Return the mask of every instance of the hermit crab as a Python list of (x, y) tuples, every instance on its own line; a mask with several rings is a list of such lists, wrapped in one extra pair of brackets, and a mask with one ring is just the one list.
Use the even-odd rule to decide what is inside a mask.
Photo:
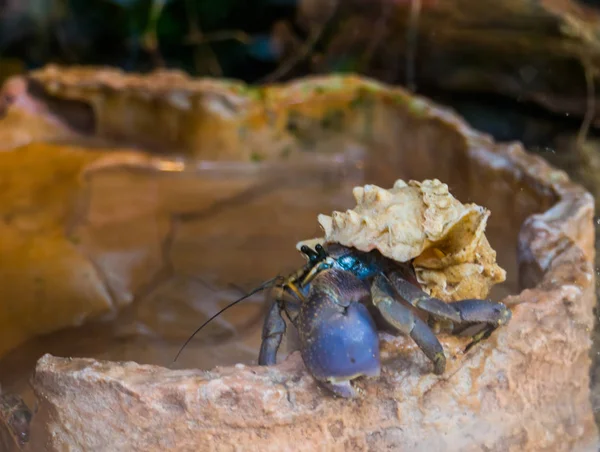
[(512, 313), (504, 304), (485, 299), (492, 285), (505, 280), (505, 272), (496, 263), (496, 255), (483, 234), (490, 212), (476, 204), (463, 205), (448, 193), (448, 186), (436, 179), (419, 182), (398, 180), (389, 191), (371, 184), (355, 188), (353, 193), (358, 206), (345, 212), (334, 212), (332, 216), (318, 216), (326, 237), (298, 243), (297, 247), (307, 260), (306, 266), (272, 287), (271, 293), (273, 301), (264, 323), (259, 365), (273, 365), (286, 328), (285, 316), (299, 331), (301, 356), (309, 372), (322, 385), (340, 397), (354, 397), (358, 394), (350, 381), (362, 376), (372, 377), (380, 375), (378, 320), (400, 333), (410, 336), (432, 363), (434, 374), (443, 374), (447, 359), (436, 334), (441, 332), (473, 337), (467, 348), (490, 336), (495, 329), (509, 322)]
[(298, 329), (302, 358), (309, 372), (322, 385), (338, 396), (350, 398), (359, 395), (350, 382), (361, 376), (374, 377), (380, 375), (379, 328), (383, 326), (411, 337), (433, 364), (433, 372), (440, 375), (445, 371), (446, 359), (443, 348), (436, 335), (441, 332), (473, 337), (467, 349), (491, 335), (495, 329), (510, 322), (511, 312), (504, 304), (485, 299), (492, 286), (505, 280), (505, 271), (496, 264), (496, 254), (487, 241), (484, 232), (490, 211), (474, 204), (463, 205), (450, 194), (447, 185), (436, 179), (421, 182), (397, 180), (390, 191), (371, 184), (354, 188), (356, 207), (345, 212), (333, 212), (332, 216), (320, 215), (318, 220), (325, 233), (325, 237), (297, 243), (297, 248), (307, 260), (307, 264), (286, 278), (273, 278), (221, 310), (196, 330), (181, 348), (175, 360), (190, 340), (209, 322), (224, 311), (260, 290), (270, 289), (271, 304), (263, 326), (258, 365), (273, 365), (287, 327), (285, 317)]

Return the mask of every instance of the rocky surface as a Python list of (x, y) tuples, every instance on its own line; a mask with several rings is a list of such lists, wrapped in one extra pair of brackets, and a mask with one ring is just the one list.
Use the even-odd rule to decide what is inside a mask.
[[(303, 196), (319, 200), (322, 192), (343, 184), (349, 164), (340, 160), (347, 138), (328, 128), (324, 118), (361, 97), (358, 88), (369, 88), (371, 84), (354, 78), (326, 80), (255, 90), (236, 83), (194, 79), (174, 70), (143, 76), (108, 69), (50, 67), (7, 81), (0, 94), (0, 238), (0, 286), (0, 357), (28, 339), (117, 313), (137, 299), (151, 300), (129, 315), (124, 336), (136, 330), (185, 340), (184, 335), (211, 314), (210, 307), (191, 319), (187, 313), (199, 310), (190, 292), (201, 298), (211, 297), (216, 307), (239, 296), (239, 290), (222, 294), (196, 276), (205, 273), (227, 275), (227, 283), (252, 284), (281, 270), (282, 252), (291, 236), (301, 237), (320, 208), (334, 208), (334, 200), (325, 199), (311, 204), (295, 201)], [(238, 258), (233, 264), (229, 249), (249, 253), (265, 236), (282, 242), (262, 253), (265, 262), (260, 268)], [(292, 205), (298, 215), (305, 210), (307, 221), (288, 221), (285, 228), (268, 220), (271, 204)], [(227, 320), (218, 331), (226, 335), (256, 321), (262, 313), (262, 301), (246, 305), (247, 317)], [(336, 156), (310, 157), (298, 163), (292, 155), (307, 149)], [(166, 156), (167, 151), (205, 159), (205, 166)], [(262, 219), (244, 225), (244, 235), (239, 232), (240, 221), (251, 216)], [(358, 102), (347, 122), (364, 113)], [(151, 142), (161, 155), (138, 149)], [(268, 159), (285, 160), (274, 172)], [(298, 107), (306, 116), (294, 111), (297, 102), (309, 99), (308, 105)], [(240, 166), (217, 165), (216, 160), (236, 161)], [(288, 131), (288, 115), (301, 122)], [(218, 227), (203, 220), (208, 217), (220, 219)], [(185, 318), (188, 323), (173, 322), (164, 318)], [(163, 109), (169, 122), (155, 112)], [(224, 285), (211, 275), (214, 286)], [(220, 257), (204, 260), (205, 253)], [(287, 256), (297, 256), (292, 246)], [(392, 95), (380, 89), (382, 98)], [(285, 180), (287, 190), (278, 189)], [(249, 151), (254, 141), (256, 153)], [(239, 355), (249, 357), (247, 349)]]
[[(371, 97), (394, 100), (394, 92), (369, 81), (350, 76), (309, 78), (288, 84), (251, 87), (239, 82), (191, 77), (177, 70), (161, 70), (142, 76), (104, 67), (65, 67), (50, 65), (38, 70), (7, 80), (0, 93), (0, 150), (9, 149), (38, 141), (62, 141), (98, 145), (130, 146), (164, 154), (184, 155), (211, 161), (238, 161), (254, 162), (268, 160), (292, 161), (308, 151), (328, 155), (343, 147), (349, 136), (338, 133), (343, 129), (352, 132), (354, 138), (362, 134), (363, 117)], [(350, 123), (358, 129), (349, 128)]]
[(109, 153), (106, 149), (87, 150), (49, 145), (33, 144), (26, 149), (0, 153), (0, 258), (0, 285), (3, 289), (0, 298), (0, 356), (32, 336), (83, 323), (89, 318), (117, 310), (130, 301), (132, 296), (129, 286), (113, 292), (104, 275), (85, 251), (78, 247), (75, 233), (78, 220), (87, 215), (85, 177), (100, 169), (121, 168), (131, 165), (141, 168), (152, 166), (150, 158), (142, 154), (114, 149)]
[[(106, 342), (106, 336), (155, 336), (185, 340), (185, 335), (214, 312), (197, 302), (209, 298), (215, 307), (239, 297), (239, 291), (214, 292), (231, 282), (248, 287), (299, 264), (292, 243), (317, 231), (316, 214), (335, 210), (351, 199), (351, 187), (362, 182), (390, 184), (403, 174), (413, 179), (439, 177), (457, 187), (460, 196), (481, 196), (477, 189), (456, 175), (462, 160), (450, 158), (456, 143), (452, 123), (432, 129), (427, 123), (429, 104), (400, 90), (352, 76), (308, 78), (288, 84), (253, 88), (237, 83), (193, 78), (176, 71), (164, 71), (142, 76), (109, 69), (51, 66), (8, 81), (0, 92), (0, 199), (0, 250), (5, 257), (0, 264), (0, 356), (28, 339), (121, 312), (135, 300), (139, 302), (124, 315), (125, 320), (105, 334), (74, 332), (78, 343)], [(501, 215), (512, 215), (515, 223), (538, 207), (538, 199), (529, 195), (518, 198), (516, 214), (484, 197), (482, 204), (495, 212), (490, 221), (492, 248), (516, 238), (514, 232), (501, 233)], [(250, 305), (243, 319), (225, 314), (218, 334), (242, 330), (261, 316), (262, 300)], [(159, 353), (138, 346), (135, 352), (102, 356), (157, 362)], [(443, 170), (434, 166), (430, 153), (439, 148), (447, 157)], [(250, 263), (246, 257), (256, 251), (257, 243), (262, 243), (261, 266)], [(499, 258), (502, 268), (514, 267), (512, 249)], [(273, 206), (289, 206), (295, 214), (293, 218)], [(429, 149), (418, 156), (410, 155), (412, 147)], [(244, 359), (254, 356), (247, 350), (234, 355)], [(224, 361), (211, 351), (211, 363)], [(434, 142), (445, 139), (446, 151)], [(150, 141), (153, 153), (141, 150)], [(39, 348), (45, 353), (47, 343), (41, 340)], [(202, 360), (191, 360), (189, 365), (201, 365)], [(499, 192), (507, 191), (500, 181)]]
[[(319, 389), (305, 370), (298, 353), (291, 356), (282, 364), (274, 368), (238, 367), (205, 372), (189, 370), (172, 371), (159, 367), (46, 356), (40, 360), (33, 383), (42, 405), (32, 432), (31, 450), (61, 450), (68, 445), (73, 450), (124, 450), (137, 451), (170, 450), (359, 450), (538, 451), (542, 450), (575, 451), (594, 440), (596, 434), (587, 391), (587, 347), (590, 325), (581, 287), (591, 276), (588, 269), (575, 284), (552, 290), (548, 285), (522, 293), (527, 303), (515, 307), (514, 321), (493, 340), (464, 357), (457, 343), (444, 342), (453, 358), (446, 375), (440, 378), (427, 373), (428, 366), (407, 340), (383, 346), (390, 358), (380, 379), (362, 383), (363, 399), (351, 402), (335, 399)], [(570, 273), (571, 266), (587, 267), (581, 253), (574, 249), (555, 261), (556, 272)], [(523, 302), (516, 296), (510, 303)]]
[[(594, 238), (592, 197), (565, 175), (515, 144), (499, 145), (469, 129), (460, 119), (420, 98), (409, 98), (402, 90), (393, 90), (394, 95), (379, 97), (368, 105), (375, 119), (373, 159), (365, 161), (366, 174), (378, 167), (379, 185), (386, 186), (400, 175), (418, 180), (434, 177), (449, 181), (459, 199), (469, 198), (488, 207), (499, 223), (490, 222), (488, 233), (503, 268), (507, 261), (507, 281), (518, 289), (503, 299), (513, 310), (512, 322), (466, 354), (461, 351), (468, 341), (441, 337), (448, 357), (448, 372), (438, 377), (430, 373), (429, 364), (411, 341), (382, 335), (383, 375), (375, 380), (358, 382), (365, 394), (359, 400), (337, 400), (320, 390), (305, 370), (297, 353), (271, 369), (239, 366), (210, 370), (171, 370), (157, 366), (45, 356), (39, 362), (32, 382), (40, 406), (31, 426), (31, 439), (25, 451), (59, 450), (319, 450), (576, 451), (597, 447), (598, 437), (590, 402), (590, 336), (594, 320)], [(492, 196), (481, 202), (483, 180)], [(499, 237), (506, 240), (504, 248), (493, 244)], [(510, 271), (512, 258), (518, 263), (518, 271)]]

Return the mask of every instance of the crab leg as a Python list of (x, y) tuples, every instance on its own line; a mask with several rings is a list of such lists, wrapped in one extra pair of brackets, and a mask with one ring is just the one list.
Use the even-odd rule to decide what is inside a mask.
[(274, 300), (270, 309), (267, 315), (263, 326), (262, 341), (259, 355), (258, 364), (263, 366), (276, 365), (276, 356), (286, 330), (286, 324), (282, 314), (283, 310), (278, 300)]
[(502, 303), (478, 299), (468, 299), (449, 303), (461, 314), (461, 322), (450, 325), (450, 332), (459, 336), (472, 336), (472, 342), (467, 345), (465, 352), (479, 342), (490, 337), (493, 332), (499, 327), (506, 324), (510, 321), (512, 314), (510, 310)]
[(415, 307), (443, 320), (450, 321), (455, 325), (479, 323), (497, 327), (507, 323), (511, 317), (511, 311), (502, 303), (479, 299), (471, 299), (463, 300), (447, 303), (439, 299), (432, 297), (411, 283), (407, 281), (397, 274), (390, 274), (390, 280), (396, 291), (401, 298)]
[(374, 281), (371, 288), (371, 297), (374, 304), (388, 322), (400, 332), (411, 337), (419, 347), (434, 364), (434, 373), (440, 375), (445, 371), (446, 360), (442, 346), (435, 335), (425, 322), (415, 315), (409, 307), (405, 306), (394, 298), (394, 289), (384, 276), (377, 276)]
[(425, 292), (396, 273), (389, 274), (389, 279), (399, 296), (405, 301), (415, 307), (437, 317), (457, 323), (461, 322), (461, 317), (460, 312), (456, 310), (453, 306), (439, 299), (430, 296)]
[(449, 304), (460, 313), (462, 323), (475, 324), (482, 323), (496, 328), (505, 324), (510, 320), (512, 315), (510, 310), (502, 303), (479, 299), (467, 299), (453, 302)]
[(491, 325), (500, 326), (507, 324), (510, 320), (512, 316), (512, 313), (506, 305), (500, 302), (495, 302), (484, 300), (473, 299), (471, 300), (463, 300), (452, 304), (459, 309), (464, 320), (471, 322), (485, 322)]
[(400, 297), (413, 306), (424, 311), (449, 324), (448, 332), (463, 336), (472, 335), (474, 341), (467, 346), (466, 351), (480, 341), (489, 337), (495, 329), (509, 322), (512, 315), (510, 310), (502, 303), (479, 299), (469, 299), (446, 303), (436, 298), (431, 297), (413, 284), (405, 280), (398, 274), (390, 274), (390, 281)]
[(286, 323), (283, 317), (283, 311), (295, 326), (296, 317), (299, 310), (299, 305), (303, 297), (299, 299), (302, 295), (294, 291), (290, 293), (285, 290), (291, 286), (287, 285), (285, 286), (277, 286), (272, 289), (271, 296), (274, 300), (272, 305), (268, 312), (263, 325), (262, 340), (258, 363), (260, 365), (274, 365), (276, 362), (276, 356), (286, 330)]

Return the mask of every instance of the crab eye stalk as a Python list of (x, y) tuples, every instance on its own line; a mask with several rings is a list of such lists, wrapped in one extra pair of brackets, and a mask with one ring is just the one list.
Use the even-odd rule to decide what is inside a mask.
[(315, 264), (319, 259), (319, 255), (307, 245), (302, 245), (300, 249), (300, 250), (303, 254), (307, 256), (308, 259), (310, 264)]
[(322, 260), (326, 258), (327, 256), (327, 254), (324, 248), (321, 244), (317, 244), (315, 247), (315, 251), (316, 251), (318, 255), (320, 260)]

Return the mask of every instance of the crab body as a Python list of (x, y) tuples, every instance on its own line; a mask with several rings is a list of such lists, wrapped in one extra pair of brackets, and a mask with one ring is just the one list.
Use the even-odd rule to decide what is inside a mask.
[(323, 382), (342, 383), (362, 375), (369, 376), (378, 376), (380, 372), (379, 343), (376, 325), (365, 303), (369, 297), (368, 285), (350, 272), (336, 269), (324, 270), (316, 277), (307, 297), (301, 307), (297, 323), (300, 340), (300, 348), (304, 362), (316, 379)]
[[(447, 366), (444, 351), (436, 335), (441, 332), (472, 337), (471, 346), (492, 334), (494, 330), (511, 319), (511, 311), (503, 304), (484, 299), (493, 285), (505, 280), (505, 272), (496, 262), (496, 254), (485, 237), (484, 232), (490, 212), (483, 207), (472, 204), (464, 205), (450, 194), (447, 185), (436, 179), (420, 182), (399, 180), (388, 190), (372, 185), (354, 188), (355, 208), (318, 217), (326, 237), (299, 243), (299, 249), (308, 260), (307, 265), (289, 277), (272, 292), (274, 301), (265, 321), (259, 364), (275, 364), (278, 347), (286, 330), (284, 314), (299, 331), (301, 353), (307, 369), (320, 382), (339, 395), (352, 398), (357, 392), (349, 382), (360, 376), (377, 376), (380, 371), (378, 325), (411, 337), (432, 363), (434, 373), (442, 374)], [(315, 242), (313, 250), (308, 243)]]
[(511, 311), (502, 304), (486, 300), (470, 299), (448, 303), (430, 296), (421, 289), (409, 265), (400, 264), (381, 255), (378, 251), (364, 252), (337, 244), (326, 244), (324, 248), (318, 244), (314, 251), (305, 245), (301, 249), (310, 261), (306, 267), (289, 278), (273, 292), (274, 300), (265, 322), (259, 364), (264, 365), (275, 364), (278, 347), (286, 330), (284, 314), (299, 331), (300, 349), (304, 363), (313, 377), (335, 394), (344, 397), (354, 397), (358, 394), (350, 382), (359, 377), (377, 377), (380, 373), (378, 326), (370, 311), (375, 310), (391, 328), (412, 338), (433, 364), (434, 374), (444, 373), (446, 361), (443, 349), (433, 330), (472, 336), (473, 344), (488, 336), (499, 326), (509, 322)]

